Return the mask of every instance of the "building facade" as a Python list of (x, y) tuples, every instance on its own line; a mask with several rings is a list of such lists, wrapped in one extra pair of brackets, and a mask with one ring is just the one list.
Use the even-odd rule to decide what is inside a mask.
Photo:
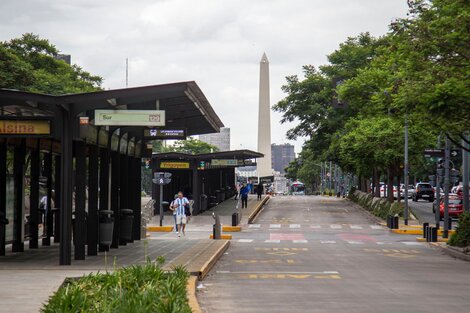
[(272, 163), (273, 169), (277, 172), (283, 174), (285, 173), (285, 169), (289, 164), (291, 162), (295, 160), (294, 146), (290, 144), (279, 144), (281, 145), (271, 144)]
[(215, 146), (222, 152), (223, 151), (230, 151), (230, 128), (226, 127), (221, 127), (219, 133), (215, 133), (202, 135), (199, 136), (199, 140)]

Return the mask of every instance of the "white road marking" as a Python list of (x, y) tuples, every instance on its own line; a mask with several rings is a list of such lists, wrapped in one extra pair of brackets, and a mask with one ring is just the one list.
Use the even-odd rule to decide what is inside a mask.
[(267, 240), (263, 241), (266, 243), (280, 243), (280, 240)]
[(289, 228), (294, 229), (295, 228), (296, 229), (300, 228), (300, 224), (291, 224), (290, 223)]
[(321, 227), (321, 225), (311, 225), (310, 228), (315, 229), (320, 229)]
[(239, 239), (238, 242), (243, 243), (249, 243), (253, 242), (253, 239)]
[(408, 245), (422, 245), (422, 243), (420, 242), (402, 242), (403, 244)]
[(308, 243), (308, 240), (293, 240), (293, 243)]
[(259, 224), (249, 224), (249, 226), (247, 227), (252, 228), (260, 228), (261, 225)]
[(342, 229), (342, 225), (334, 224), (333, 224), (329, 226), (331, 227), (329, 228), (336, 229)]
[(375, 230), (379, 229), (383, 229), (383, 227), (379, 225), (370, 225), (371, 230), (372, 229), (377, 229)]
[(281, 228), (281, 224), (270, 224), (269, 228)]
[(363, 227), (358, 225), (350, 225), (350, 228), (353, 229), (363, 229)]
[(350, 244), (364, 244), (364, 242), (360, 241), (346, 241)]
[(323, 240), (319, 242), (322, 244), (335, 244), (336, 242), (337, 241), (329, 240)]

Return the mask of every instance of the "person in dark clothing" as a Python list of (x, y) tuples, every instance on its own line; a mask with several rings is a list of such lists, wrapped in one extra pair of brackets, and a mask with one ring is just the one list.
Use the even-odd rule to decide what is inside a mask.
[(240, 194), (242, 202), (242, 208), (247, 208), (247, 203), (248, 195), (250, 191), (250, 187), (244, 184), (243, 183), (243, 187), (240, 190)]
[(263, 183), (262, 185), (261, 183), (257, 185), (256, 190), (257, 196), (257, 200), (261, 200), (261, 197), (264, 191)]

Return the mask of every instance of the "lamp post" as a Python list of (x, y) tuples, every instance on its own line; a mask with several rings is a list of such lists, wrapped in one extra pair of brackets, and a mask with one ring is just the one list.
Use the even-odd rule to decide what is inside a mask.
[(404, 173), (405, 183), (404, 181), (405, 186), (404, 191), (405, 191), (404, 200), (404, 221), (405, 225), (408, 225), (409, 208), (408, 205), (408, 189), (409, 181), (408, 170), (409, 166), (408, 153), (408, 117), (406, 112), (405, 117), (405, 139), (404, 156), (405, 160), (404, 161)]

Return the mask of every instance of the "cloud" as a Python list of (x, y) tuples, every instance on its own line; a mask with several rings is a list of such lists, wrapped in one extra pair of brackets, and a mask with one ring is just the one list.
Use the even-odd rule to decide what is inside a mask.
[[(267, 53), (270, 63), (271, 101), (273, 105), (285, 96), (281, 90), (286, 75), (301, 74), (301, 66), (307, 64), (320, 65), (326, 63), (326, 55), (333, 51), (349, 36), (354, 36), (361, 32), (368, 31), (377, 36), (386, 33), (390, 20), (406, 15), (406, 1), (388, 0), (332, 0), (328, 1), (316, 0), (197, 0), (138, 0), (134, 1), (120, 0), (3, 0), (0, 4), (0, 41), (17, 37), (26, 32), (32, 32), (48, 39), (62, 51), (72, 55), (72, 61), (86, 70), (104, 77), (104, 88), (120, 88), (125, 86), (125, 59), (129, 57), (129, 70), (130, 86), (149, 85), (178, 81), (195, 80), (199, 85), (226, 126), (231, 127), (232, 148), (243, 148), (257, 149), (257, 116), (259, 72), (259, 61), (263, 52)], [(289, 125), (279, 125), (280, 115), (272, 111), (272, 142), (283, 143)], [(300, 151), (303, 140), (295, 141), (296, 151)]]

